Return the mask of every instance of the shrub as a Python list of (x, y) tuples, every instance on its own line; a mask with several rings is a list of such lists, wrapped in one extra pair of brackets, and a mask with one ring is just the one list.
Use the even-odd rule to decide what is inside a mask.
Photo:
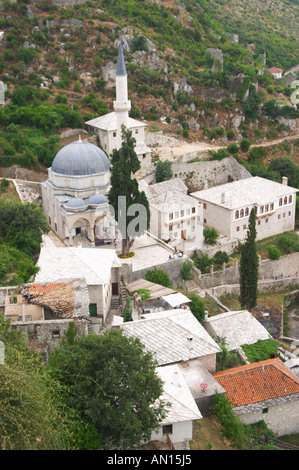
[(259, 340), (254, 344), (246, 344), (242, 346), (242, 348), (248, 359), (251, 363), (258, 362), (264, 360), (270, 359), (277, 356), (277, 352), (278, 350), (279, 344), (276, 340), (272, 339), (268, 339), (266, 340)]
[(239, 149), (238, 145), (233, 143), (231, 145), (230, 143), (227, 147), (227, 151), (232, 154), (237, 154)]
[(189, 295), (189, 299), (192, 301), (188, 304), (192, 313), (200, 323), (202, 323), (205, 317), (205, 306), (204, 302), (200, 297), (200, 296), (195, 293), (193, 293)]
[(280, 258), (281, 254), (278, 248), (272, 245), (271, 244), (268, 248), (268, 254), (270, 259), (274, 260), (278, 260)]
[(185, 260), (181, 267), (179, 274), (180, 278), (181, 278), (186, 281), (191, 280), (193, 280), (194, 276), (192, 272), (193, 266), (194, 265), (190, 262), (186, 261)]
[(219, 235), (219, 234), (215, 228), (210, 227), (206, 227), (203, 231), (204, 238), (206, 243), (215, 244), (216, 241)]
[(247, 152), (248, 151), (251, 144), (249, 140), (247, 139), (243, 139), (240, 143), (240, 147), (243, 152)]

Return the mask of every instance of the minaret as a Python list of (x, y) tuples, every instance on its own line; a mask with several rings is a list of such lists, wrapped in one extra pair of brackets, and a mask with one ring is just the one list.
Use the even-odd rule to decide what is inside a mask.
[(128, 99), (128, 94), (127, 75), (123, 53), (123, 49), (120, 43), (118, 51), (118, 56), (116, 74), (116, 99), (113, 103), (114, 110), (116, 114), (117, 118), (117, 134), (118, 148), (120, 148), (122, 143), (121, 138), (121, 127), (123, 123), (128, 129), (128, 122), (129, 112), (131, 108), (131, 103)]

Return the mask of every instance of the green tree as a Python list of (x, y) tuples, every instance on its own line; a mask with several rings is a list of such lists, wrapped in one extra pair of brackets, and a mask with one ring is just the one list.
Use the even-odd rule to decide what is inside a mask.
[(132, 305), (132, 300), (131, 296), (127, 296), (126, 304), (124, 309), (123, 312), (123, 321), (126, 322), (131, 321), (133, 320), (132, 313), (133, 310)]
[(250, 213), (248, 228), (245, 242), (240, 244), (241, 255), (240, 262), (240, 302), (242, 307), (250, 311), (254, 307), (256, 306), (257, 300), (258, 269), (258, 258), (256, 248), (256, 233), (255, 212), (253, 208)]
[(79, 337), (73, 345), (63, 344), (49, 357), (49, 367), (54, 377), (67, 386), (69, 391), (68, 400), (68, 405), (80, 411), (87, 422), (93, 423), (101, 434), (103, 443), (105, 448), (131, 448), (144, 440), (150, 439), (152, 431), (157, 428), (164, 415), (164, 403), (159, 398), (163, 390), (163, 383), (156, 374), (156, 364), (151, 353), (145, 351), (144, 347), (138, 339), (124, 336), (121, 330), (113, 329), (101, 335), (91, 335)]
[(215, 228), (209, 227), (205, 227), (203, 231), (204, 238), (206, 243), (215, 244), (219, 234)]
[(204, 302), (200, 297), (200, 296), (195, 293), (193, 293), (188, 296), (191, 301), (188, 305), (192, 313), (200, 323), (202, 323), (205, 317), (205, 306)]
[(171, 179), (173, 174), (172, 169), (172, 164), (173, 163), (168, 160), (163, 161), (159, 160), (158, 161), (155, 170), (156, 181), (157, 183), (165, 181)]
[(167, 287), (171, 288), (172, 286), (169, 276), (163, 269), (159, 269), (155, 267), (153, 270), (151, 270), (147, 271), (145, 275), (145, 279), (151, 282)]
[[(114, 209), (116, 221), (118, 222), (118, 227), (122, 236), (122, 256), (128, 256), (132, 245), (134, 242), (134, 232), (141, 234), (148, 228), (150, 219), (150, 213), (148, 201), (144, 191), (140, 192), (138, 188), (138, 183), (136, 179), (132, 177), (140, 168), (140, 162), (134, 149), (136, 141), (132, 136), (131, 131), (122, 126), (122, 147), (118, 150), (114, 149), (111, 155), (111, 162), (112, 166), (111, 175), (111, 187), (108, 195), (109, 203)], [(138, 205), (145, 210), (143, 213), (139, 213), (139, 218), (135, 226), (135, 215), (128, 214), (128, 209), (134, 205)], [(123, 206), (125, 201), (126, 214)]]
[(183, 281), (193, 280), (194, 276), (194, 275), (192, 272), (193, 267), (193, 263), (186, 261), (184, 261), (180, 269), (179, 275), (181, 279), (185, 280)]

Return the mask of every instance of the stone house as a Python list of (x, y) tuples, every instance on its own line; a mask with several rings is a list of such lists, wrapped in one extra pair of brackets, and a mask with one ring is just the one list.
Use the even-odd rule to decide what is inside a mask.
[(102, 323), (105, 323), (111, 306), (112, 298), (119, 301), (120, 297), (120, 272), (121, 264), (116, 254), (115, 250), (106, 249), (63, 247), (42, 247), (37, 265), (40, 269), (35, 278), (35, 282), (39, 283), (54, 282), (60, 282), (66, 279), (71, 279), (75, 276), (85, 279), (89, 297), (89, 312), (91, 317), (101, 319)]
[(266, 72), (270, 73), (274, 78), (275, 79), (280, 79), (282, 78), (283, 70), (279, 68), (275, 67), (271, 67), (267, 69)]
[(260, 340), (266, 340), (272, 337), (267, 330), (251, 313), (246, 310), (240, 311), (231, 311), (216, 315), (205, 319), (203, 326), (213, 338), (219, 338), (224, 339), (226, 348), (230, 351), (234, 350), (238, 350), (245, 344), (254, 344)]
[(287, 180), (284, 176), (282, 184), (266, 179), (259, 177), (252, 177), (221, 185), (190, 194), (201, 203), (203, 207), (203, 225), (214, 228), (219, 232), (232, 240), (243, 240), (247, 234), (249, 216), (252, 208), (256, 211), (256, 220), (257, 240), (288, 231), (294, 230), (295, 223), (296, 195), (298, 189), (288, 186)]
[(186, 249), (189, 249), (191, 245), (195, 247), (201, 246), (203, 241), (203, 228), (202, 205), (194, 198), (187, 194), (187, 188), (183, 181), (178, 178), (171, 179), (171, 180), (149, 185), (143, 180), (139, 182), (139, 188), (144, 191), (149, 201), (151, 217), (150, 222), (150, 233), (173, 246), (180, 244)]
[(160, 399), (169, 404), (166, 408), (167, 413), (160, 426), (157, 430), (152, 433), (151, 441), (157, 440), (165, 443), (172, 444), (176, 449), (179, 444), (184, 448), (193, 437), (193, 421), (203, 418), (178, 366), (176, 365), (169, 365), (171, 366), (157, 367), (156, 371), (158, 375), (164, 383), (163, 392)]
[(271, 430), (272, 430), (278, 435), (290, 434), (299, 432), (299, 379), (284, 365), (280, 359), (276, 358), (218, 372), (213, 374), (213, 376), (226, 392), (227, 398), (231, 402), (234, 411), (244, 424), (250, 424), (256, 423), (263, 420)]

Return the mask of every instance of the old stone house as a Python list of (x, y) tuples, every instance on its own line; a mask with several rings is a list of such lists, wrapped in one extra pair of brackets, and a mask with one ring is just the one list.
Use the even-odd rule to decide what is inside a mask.
[(252, 208), (256, 211), (256, 220), (257, 240), (288, 231), (294, 230), (295, 223), (296, 195), (298, 189), (288, 186), (287, 178), (283, 178), (282, 184), (260, 177), (251, 177), (195, 192), (190, 194), (202, 204), (203, 208), (203, 225), (215, 228), (220, 233), (232, 240), (241, 240), (245, 238), (247, 234), (249, 216)]
[(290, 434), (299, 432), (299, 379), (284, 365), (280, 359), (276, 358), (259, 362), (214, 373), (213, 376), (226, 392), (227, 398), (231, 402), (234, 411), (245, 424), (252, 424), (263, 420), (271, 430), (272, 430), (278, 435)]
[(100, 319), (102, 323), (105, 323), (111, 306), (112, 298), (120, 300), (120, 289), (121, 263), (114, 250), (110, 249), (106, 249), (63, 247), (42, 247), (37, 265), (40, 269), (35, 278), (35, 282), (41, 283), (52, 282), (58, 282), (75, 277), (79, 277), (85, 279), (89, 296), (89, 312), (91, 317)]

